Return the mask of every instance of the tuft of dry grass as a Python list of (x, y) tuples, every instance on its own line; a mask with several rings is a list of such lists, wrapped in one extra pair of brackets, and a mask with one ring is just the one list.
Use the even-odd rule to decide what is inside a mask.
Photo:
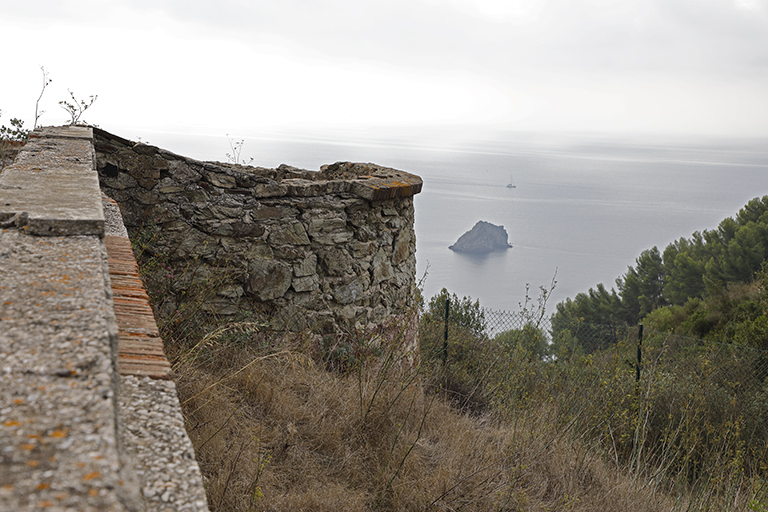
[(670, 511), (671, 502), (635, 477), (628, 477), (598, 455), (569, 428), (558, 428), (554, 407), (548, 404), (502, 421), (487, 415), (479, 417), (461, 413), (439, 394), (434, 392), (419, 367), (403, 364), (396, 350), (340, 373), (332, 371), (296, 349), (256, 349), (250, 344), (209, 341), (205, 345), (205, 358), (190, 351), (176, 356), (177, 385), (189, 432), (206, 481), (209, 503), (213, 511), (286, 510), (328, 511), (365, 510), (420, 511), (429, 510)]
[(23, 146), (24, 143), (13, 141), (0, 140), (0, 172), (5, 167), (12, 164)]

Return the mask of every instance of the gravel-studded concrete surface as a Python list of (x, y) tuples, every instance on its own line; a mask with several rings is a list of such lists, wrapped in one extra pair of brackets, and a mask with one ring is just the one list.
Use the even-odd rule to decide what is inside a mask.
[(98, 236), (38, 237), (14, 230), (2, 230), (0, 234), (0, 365), (3, 379), (0, 389), (0, 510), (19, 511), (46, 508), (53, 510), (141, 510), (139, 495), (125, 482), (131, 479), (123, 475), (117, 445), (115, 384), (117, 377), (113, 351), (117, 330), (111, 306), (104, 245)]
[(128, 238), (128, 233), (123, 221), (119, 207), (115, 201), (111, 200), (105, 195), (102, 193), (102, 200), (103, 212), (105, 220), (104, 235), (117, 236)]
[(125, 453), (131, 461), (140, 483), (148, 510), (161, 512), (182, 511), (208, 511), (207, 504), (201, 473), (195, 460), (192, 445), (186, 433), (174, 383), (166, 380), (154, 380), (147, 377), (131, 376), (122, 376), (119, 394), (119, 407), (122, 426), (121, 438)]

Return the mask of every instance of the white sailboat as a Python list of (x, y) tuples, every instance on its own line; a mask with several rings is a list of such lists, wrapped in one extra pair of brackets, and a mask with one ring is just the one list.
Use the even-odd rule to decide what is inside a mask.
[(506, 186), (508, 188), (516, 188), (516, 186), (514, 183), (513, 176), (511, 176), (510, 181)]

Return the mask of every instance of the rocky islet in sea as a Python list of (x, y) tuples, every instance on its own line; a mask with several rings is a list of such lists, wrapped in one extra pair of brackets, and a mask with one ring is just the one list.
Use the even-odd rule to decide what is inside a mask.
[(505, 250), (512, 247), (508, 242), (508, 235), (503, 226), (497, 226), (485, 221), (478, 221), (472, 229), (461, 236), (456, 243), (450, 246), (449, 249), (459, 252), (483, 254), (499, 250)]

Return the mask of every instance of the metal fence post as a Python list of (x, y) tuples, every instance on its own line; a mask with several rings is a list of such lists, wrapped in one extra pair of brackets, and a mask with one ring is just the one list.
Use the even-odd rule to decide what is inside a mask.
[(443, 356), (443, 365), (445, 366), (447, 362), (448, 348), (448, 322), (450, 306), (450, 300), (446, 297), (445, 308), (445, 314), (444, 333)]
[(640, 378), (641, 367), (642, 355), (642, 347), (643, 329), (643, 325), (641, 324), (637, 327), (639, 327), (638, 334), (637, 355), (636, 374), (636, 382), (639, 382)]

